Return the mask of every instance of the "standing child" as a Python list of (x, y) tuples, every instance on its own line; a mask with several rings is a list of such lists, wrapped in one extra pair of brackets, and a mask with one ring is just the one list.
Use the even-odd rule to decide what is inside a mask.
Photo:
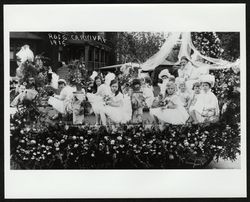
[(190, 115), (190, 122), (193, 122), (195, 119), (194, 111), (198, 109), (199, 111), (199, 107), (201, 104), (200, 105), (201, 99), (201, 91), (200, 93), (201, 89), (201, 83), (199, 82), (197, 82), (193, 84), (193, 89), (192, 87), (193, 93), (190, 99), (187, 107), (188, 109), (188, 111)]
[(135, 123), (142, 123), (143, 109), (143, 108), (146, 104), (145, 103), (145, 98), (143, 97), (143, 93), (141, 89), (141, 83), (139, 79), (134, 79), (132, 83), (132, 87), (133, 91), (131, 96), (132, 112), (132, 122)]

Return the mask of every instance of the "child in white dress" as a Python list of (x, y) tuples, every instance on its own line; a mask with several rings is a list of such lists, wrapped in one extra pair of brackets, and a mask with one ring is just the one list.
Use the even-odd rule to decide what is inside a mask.
[(200, 102), (202, 102), (201, 97), (201, 83), (199, 82), (197, 82), (193, 84), (193, 89), (192, 87), (193, 93), (190, 99), (187, 107), (188, 109), (188, 111), (190, 115), (190, 122), (193, 122), (195, 118), (194, 115), (195, 117), (194, 113), (195, 115), (194, 111), (198, 108), (199, 109), (200, 104), (201, 106)]
[(150, 110), (150, 114), (154, 117), (155, 117), (159, 120), (166, 123), (178, 125), (179, 124), (185, 124), (189, 117), (189, 115), (183, 105), (179, 97), (176, 93), (176, 87), (175, 83), (171, 82), (170, 81), (167, 85), (166, 94), (164, 99), (165, 105), (161, 106), (163, 107), (151, 108)]
[(131, 120), (132, 112), (131, 102), (129, 98), (129, 96), (125, 96), (121, 93), (119, 89), (119, 85), (117, 80), (112, 80), (110, 84), (111, 92), (111, 96), (105, 96), (104, 99), (104, 104), (100, 111), (101, 120), (103, 125), (107, 125), (107, 118), (111, 119), (112, 122), (117, 123), (125, 123)]
[(154, 96), (152, 83), (150, 78), (149, 77), (145, 77), (145, 84), (142, 86), (143, 96), (145, 98), (145, 102), (146, 102), (148, 108), (151, 108), (152, 105), (154, 100)]
[(76, 92), (73, 92), (72, 108), (73, 110), (73, 124), (82, 124), (84, 120), (84, 111), (83, 102), (84, 102), (86, 98), (85, 95), (85, 91), (80, 84), (76, 86)]
[[(71, 86), (67, 85), (65, 80), (63, 79), (59, 79), (58, 81), (58, 85), (59, 89), (61, 89), (60, 95), (55, 95), (50, 97), (48, 101), (48, 104), (52, 105), (54, 109), (56, 109), (59, 113), (64, 114), (73, 112), (72, 111), (72, 106), (73, 92), (76, 91), (76, 88)], [(52, 118), (55, 119), (58, 117), (58, 114), (57, 114)]]
[(203, 92), (200, 95), (198, 100), (197, 98), (197, 103), (193, 109), (191, 115), (193, 119), (195, 124), (197, 123), (201, 123), (214, 121), (218, 119), (219, 117), (219, 109), (218, 100), (216, 96), (211, 92), (211, 88), (214, 84), (214, 76), (210, 75), (205, 75), (200, 78), (202, 83), (202, 88)]
[(180, 65), (181, 65), (180, 69), (178, 71), (178, 78), (182, 78), (186, 80), (190, 79), (189, 78), (192, 73), (193, 69), (194, 68), (189, 60), (184, 56), (181, 59)]
[(160, 88), (160, 94), (162, 94), (164, 96), (166, 89), (166, 84), (168, 83), (171, 76), (171, 75), (168, 70), (169, 69), (163, 69), (160, 73), (158, 77), (158, 78), (162, 80), (162, 83), (158, 83), (158, 85)]
[(184, 80), (183, 80), (179, 83), (178, 88), (179, 88), (177, 92), (177, 96), (178, 95), (180, 99), (183, 104), (184, 107), (187, 108), (190, 98), (190, 92), (187, 90), (186, 85)]
[(110, 85), (111, 80), (115, 77), (115, 75), (111, 73), (108, 73), (105, 78), (105, 83), (102, 83), (101, 77), (99, 76), (95, 76), (94, 81), (94, 83), (95, 93), (87, 93), (87, 97), (89, 102), (90, 102), (95, 115), (96, 121), (96, 125), (100, 125), (101, 123), (100, 111), (104, 104), (104, 97), (107, 96), (111, 96), (111, 92)]

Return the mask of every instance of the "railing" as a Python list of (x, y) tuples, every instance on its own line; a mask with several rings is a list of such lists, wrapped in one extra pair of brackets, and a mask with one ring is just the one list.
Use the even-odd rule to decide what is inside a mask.
[(89, 60), (86, 64), (87, 69), (92, 70), (97, 70), (101, 67), (104, 67), (106, 65), (105, 62), (90, 61)]

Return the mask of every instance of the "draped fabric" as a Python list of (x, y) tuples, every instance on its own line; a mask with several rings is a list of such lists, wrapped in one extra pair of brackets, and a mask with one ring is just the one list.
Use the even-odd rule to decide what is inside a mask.
[[(170, 34), (170, 35), (166, 40), (165, 42), (158, 52), (147, 60), (146, 62), (141, 65), (143, 71), (145, 71), (154, 70), (157, 66), (161, 65), (170, 54), (174, 47), (179, 41), (180, 36), (181, 38), (181, 45), (180, 50), (178, 56), (178, 62), (175, 64), (178, 64), (183, 56), (187, 57), (193, 64), (194, 66), (203, 68), (199, 71), (203, 71), (207, 72), (207, 70), (212, 69), (220, 69), (231, 68), (236, 71), (239, 71), (240, 64), (240, 60), (239, 59), (234, 62), (231, 62), (221, 59), (214, 58), (202, 55), (194, 46), (192, 42), (191, 36), (191, 32), (174, 32)], [(208, 64), (203, 61), (207, 61), (211, 63), (213, 64)], [(191, 56), (191, 50), (193, 50), (193, 54)]]
[(155, 67), (156, 67), (163, 63), (164, 61), (170, 53), (178, 40), (180, 36), (180, 32), (174, 32), (172, 33), (171, 33), (169, 37), (168, 37), (163, 45), (157, 53), (151, 57), (144, 63), (141, 66), (141, 67), (143, 71), (147, 71), (155, 69)]

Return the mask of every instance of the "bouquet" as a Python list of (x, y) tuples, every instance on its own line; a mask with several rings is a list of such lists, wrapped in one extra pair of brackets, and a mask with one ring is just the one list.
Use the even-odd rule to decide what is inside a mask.
[(111, 100), (111, 97), (108, 95), (106, 95), (103, 97), (104, 105), (107, 105), (107, 102)]
[(164, 107), (165, 106), (168, 104), (168, 100), (164, 100), (164, 99), (162, 94), (161, 94), (153, 101), (152, 108)]

